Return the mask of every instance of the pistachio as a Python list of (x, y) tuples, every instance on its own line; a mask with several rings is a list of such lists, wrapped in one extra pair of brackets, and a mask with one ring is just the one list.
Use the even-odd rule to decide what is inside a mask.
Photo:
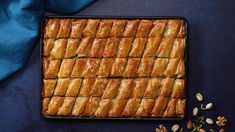
[(197, 122), (201, 122), (199, 123), (205, 124), (204, 119), (206, 118), (202, 115), (198, 116), (197, 115), (195, 121)]
[(201, 93), (196, 93), (196, 97), (198, 101), (202, 101), (203, 99), (203, 97)]
[(193, 122), (193, 128), (191, 132), (199, 132), (202, 126), (202, 124), (198, 126), (199, 125), (195, 125)]
[(199, 131), (200, 132), (206, 132), (204, 129), (200, 128)]
[(172, 131), (173, 132), (177, 132), (179, 129), (179, 125), (175, 124), (176, 125), (173, 125), (171, 129)]
[(183, 132), (183, 128), (181, 128), (179, 132)]
[(193, 110), (193, 116), (196, 116), (198, 113), (198, 108), (196, 106)]
[(201, 104), (201, 110), (208, 110), (205, 108), (207, 107), (203, 105), (205, 104)]
[(193, 127), (193, 124), (191, 120), (190, 119), (187, 123), (187, 127), (190, 131)]
[(212, 103), (208, 103), (205, 108), (208, 110), (208, 109), (212, 109), (213, 105)]
[(212, 123), (213, 125), (213, 120), (211, 118), (207, 118), (206, 121), (207, 123), (211, 125)]
[(212, 129), (210, 129), (210, 132), (214, 132), (214, 130)]

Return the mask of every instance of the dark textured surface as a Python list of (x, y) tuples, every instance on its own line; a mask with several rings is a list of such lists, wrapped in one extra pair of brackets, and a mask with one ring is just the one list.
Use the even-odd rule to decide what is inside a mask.
[[(191, 111), (194, 106), (199, 106), (200, 104), (196, 103), (194, 95), (195, 91), (201, 91), (205, 97), (204, 102), (213, 102), (216, 107), (212, 110), (204, 113), (205, 115), (214, 119), (219, 115), (225, 115), (231, 121), (227, 128), (227, 132), (233, 132), (235, 128), (235, 124), (233, 118), (235, 118), (235, 108), (234, 104), (235, 96), (235, 74), (234, 70), (235, 64), (235, 19), (234, 14), (235, 10), (233, 1), (209, 0), (198, 1), (180, 0), (149, 0), (145, 1), (141, 0), (101, 0), (96, 2), (79, 13), (85, 15), (102, 15), (149, 16), (183, 16), (188, 20), (190, 29), (189, 50), (189, 63), (188, 68), (189, 72), (188, 101), (188, 106), (186, 119), (192, 119)], [(185, 121), (130, 121), (108, 120), (50, 120), (42, 118), (40, 114), (40, 73), (39, 68), (40, 63), (39, 48), (39, 43), (36, 43), (31, 56), (25, 68), (13, 76), (3, 82), (0, 82), (0, 132), (11, 131), (68, 131), (91, 132), (128, 132), (133, 131), (138, 132), (153, 131), (160, 124), (170, 126), (176, 123), (181, 124), (181, 126), (185, 126)], [(209, 127), (216, 127), (215, 124)]]

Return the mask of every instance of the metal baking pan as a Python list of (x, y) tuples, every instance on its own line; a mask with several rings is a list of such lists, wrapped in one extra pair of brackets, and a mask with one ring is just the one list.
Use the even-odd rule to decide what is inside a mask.
[(108, 120), (145, 120), (172, 121), (179, 121), (184, 119), (186, 115), (187, 107), (188, 83), (188, 54), (189, 44), (188, 46), (189, 29), (188, 22), (186, 18), (179, 16), (102, 16), (95, 16), (85, 15), (79, 16), (73, 15), (75, 16), (68, 16), (52, 15), (48, 15), (50, 16), (46, 16), (41, 20), (41, 24), (40, 43), (40, 59), (41, 63), (40, 68), (41, 78), (40, 87), (42, 93), (43, 79), (43, 65), (42, 61), (43, 57), (43, 42), (44, 28), (45, 20), (48, 19), (56, 18), (61, 19), (150, 19), (148, 20), (155, 19), (153, 20), (160, 19), (179, 19), (184, 20), (185, 24), (185, 34), (186, 32), (185, 38), (186, 44), (184, 57), (185, 63), (185, 97), (186, 101), (185, 108), (185, 115), (182, 117), (162, 118), (164, 117), (105, 117), (103, 118), (93, 117), (79, 116), (81, 117), (67, 116), (53, 116), (43, 115), (42, 112), (42, 95), (41, 98), (41, 105), (40, 103), (41, 110), (40, 114), (41, 112), (42, 117), (49, 119), (85, 119)]

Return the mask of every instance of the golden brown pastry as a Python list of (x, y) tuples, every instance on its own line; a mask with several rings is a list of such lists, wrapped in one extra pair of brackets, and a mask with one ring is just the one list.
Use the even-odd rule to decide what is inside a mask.
[(146, 46), (144, 52), (143, 56), (146, 57), (155, 57), (160, 43), (161, 42), (161, 38), (159, 37), (155, 37), (153, 38), (148, 38)]
[(178, 99), (177, 103), (176, 104), (176, 113), (178, 117), (183, 117), (185, 114), (185, 106), (186, 100), (184, 99)]
[(73, 38), (81, 38), (82, 36), (82, 32), (85, 27), (85, 26), (87, 22), (87, 20), (85, 19), (77, 19), (79, 20), (74, 20), (72, 23), (71, 32), (70, 37)]
[(113, 21), (111, 20), (101, 20), (99, 26), (97, 30), (96, 37), (101, 38), (108, 37), (112, 26)]
[(82, 77), (82, 74), (87, 61), (87, 59), (77, 59), (74, 65), (71, 75), (71, 77)]
[(120, 40), (119, 38), (108, 38), (107, 42), (105, 46), (104, 52), (103, 53), (103, 57), (112, 57), (116, 56), (117, 52), (118, 48), (117, 50)]
[(124, 31), (125, 27), (127, 21), (125, 20), (113, 20), (113, 23), (112, 28), (110, 33), (110, 37), (121, 37)]
[(58, 111), (58, 110), (61, 106), (63, 102), (64, 98), (64, 97), (53, 96), (50, 101), (48, 105), (47, 111), (45, 112), (47, 116), (48, 115), (56, 115)]
[(111, 74), (111, 76), (116, 77), (122, 76), (122, 75), (124, 71), (126, 66), (127, 60), (126, 58), (116, 58), (116, 59), (112, 67)]
[(172, 92), (171, 97), (175, 98), (179, 98), (184, 97), (185, 85), (185, 81), (182, 79), (176, 79), (174, 84)]
[(102, 98), (106, 98), (104, 99), (108, 98), (111, 99), (116, 97), (119, 87), (121, 83), (121, 79), (109, 79), (109, 81), (105, 90), (103, 93), (103, 94)]
[(142, 58), (137, 72), (137, 76), (140, 77), (148, 77), (150, 74), (152, 69), (153, 61), (154, 63), (154, 58)]
[(54, 45), (50, 53), (50, 57), (53, 59), (57, 59), (62, 58), (64, 57), (65, 49), (67, 44), (67, 40), (65, 39), (58, 39), (54, 41)]
[(136, 78), (134, 81), (134, 85), (133, 83), (134, 86), (133, 91), (131, 97), (132, 98), (133, 97), (138, 98), (142, 98), (144, 94), (146, 87), (148, 83), (149, 79), (145, 78)]
[(110, 74), (112, 68), (113, 62), (114, 64), (114, 59), (112, 58), (103, 58), (100, 65), (98, 73), (99, 78), (100, 77), (108, 77)]
[(68, 116), (71, 112), (76, 99), (75, 97), (65, 97), (63, 103), (59, 109), (58, 110), (57, 115), (62, 116)]
[(82, 83), (82, 79), (75, 78), (73, 79), (72, 79), (68, 87), (66, 92), (66, 96), (72, 97), (76, 97), (77, 96), (80, 89)]
[(147, 37), (148, 36), (150, 31), (151, 31), (152, 25), (153, 22), (150, 20), (141, 20), (139, 24), (138, 31), (137, 29), (136, 37), (141, 37), (139, 38)]
[(132, 46), (129, 56), (132, 57), (141, 57), (145, 47), (147, 40), (146, 38), (135, 38), (133, 43)]
[(43, 97), (51, 97), (54, 91), (56, 85), (56, 81), (58, 80), (52, 79), (43, 79)]
[(86, 116), (94, 116), (97, 109), (98, 109), (100, 101), (100, 97), (90, 97), (90, 98), (87, 104), (83, 115)]
[(102, 99), (100, 102), (99, 106), (95, 113), (95, 116), (98, 117), (107, 117), (109, 115), (109, 111), (112, 105), (112, 100), (110, 99)]
[(122, 114), (124, 116), (134, 116), (139, 107), (140, 101), (140, 99), (136, 98), (132, 98), (128, 100), (125, 108)]
[(56, 38), (58, 32), (60, 27), (60, 20), (58, 19), (49, 19), (48, 21), (47, 19), (46, 26), (44, 31), (45, 33), (44, 34), (44, 38)]
[(72, 114), (74, 116), (81, 116), (81, 114), (85, 111), (86, 105), (89, 99), (89, 97), (77, 97), (75, 103), (73, 107), (71, 115)]
[(43, 114), (47, 115), (46, 110), (47, 112), (48, 106), (49, 102), (50, 104), (50, 98), (43, 98), (42, 101), (42, 114)]
[(97, 78), (94, 84), (92, 89), (91, 90), (90, 95), (94, 97), (101, 97), (107, 85), (108, 81), (106, 78)]
[(113, 100), (111, 108), (109, 112), (109, 116), (112, 117), (121, 117), (123, 111), (125, 107), (127, 100), (128, 99), (117, 98)]
[(173, 38), (163, 38), (160, 44), (156, 55), (159, 57), (169, 57), (172, 49), (173, 45), (175, 39)]
[(175, 58), (182, 57), (184, 56), (185, 45), (186, 47), (185, 43), (185, 39), (181, 38), (176, 38), (178, 39), (175, 39), (172, 50), (170, 56), (171, 58)]
[(61, 60), (49, 60), (48, 58), (44, 58), (43, 61), (44, 76), (44, 78), (56, 78), (57, 76), (58, 70), (59, 72), (59, 67), (61, 63)]
[(159, 96), (155, 101), (154, 107), (153, 108), (151, 112), (151, 115), (154, 117), (162, 117), (167, 106), (168, 100), (168, 98), (167, 97)]
[(167, 20), (156, 20), (153, 22), (153, 26), (151, 31), (149, 35), (149, 37), (161, 37), (163, 35), (167, 22)]
[(152, 109), (152, 108), (154, 104), (154, 100), (152, 99), (142, 99), (138, 109), (135, 115), (135, 116), (140, 117), (146, 117), (152, 115), (150, 114)]
[(62, 61), (58, 75), (58, 77), (69, 77), (73, 69), (74, 64), (75, 60), (73, 59), (63, 59), (63, 61)]
[(136, 71), (137, 71), (140, 60), (139, 58), (129, 58), (124, 72), (123, 75), (125, 77), (135, 77)]
[(76, 53), (80, 40), (78, 39), (68, 39), (66, 50), (64, 56), (66, 58), (71, 58), (76, 56), (78, 54)]
[(178, 33), (181, 26), (181, 20), (168, 20), (168, 22), (164, 33), (164, 37), (174, 37), (178, 36)]
[(95, 83), (95, 79), (93, 78), (89, 79), (84, 79), (82, 83), (82, 85), (79, 92), (79, 96), (81, 96), (86, 97), (90, 95), (90, 92), (92, 88), (94, 83)]
[(133, 80), (131, 79), (122, 79), (119, 89), (118, 93), (117, 98), (128, 99), (131, 94), (134, 87), (133, 86)]
[(176, 74), (178, 78), (183, 78), (185, 75), (185, 63), (182, 57), (179, 61), (176, 71), (176, 73), (174, 74)]
[(174, 80), (173, 78), (167, 77), (162, 80), (162, 84), (160, 96), (169, 97), (171, 94), (173, 88)]
[(176, 114), (176, 107), (177, 99), (173, 98), (172, 97), (169, 101), (165, 111), (163, 115), (163, 117), (174, 117)]
[(94, 39), (90, 53), (90, 57), (102, 57), (103, 53), (103, 51), (105, 47), (107, 40), (108, 39), (103, 39), (97, 38), (95, 39)]
[(145, 98), (152, 98), (153, 99), (160, 95), (161, 90), (160, 89), (161, 84), (161, 80), (157, 78), (153, 78), (151, 79), (150, 79), (146, 88), (144, 95)]
[(178, 64), (180, 60), (180, 58), (173, 58), (175, 59), (170, 59), (168, 64), (163, 74), (165, 76), (170, 77), (174, 77), (175, 75), (175, 73), (177, 69)]
[(91, 37), (84, 37), (86, 38), (82, 38), (82, 39), (77, 50), (77, 56), (80, 57), (88, 57), (90, 54), (91, 46), (92, 48), (93, 38)]
[(66, 92), (71, 80), (68, 78), (62, 78), (58, 79), (56, 87), (54, 91), (54, 95), (57, 96), (64, 96)]
[(133, 38), (122, 38), (119, 45), (117, 55), (117, 57), (127, 57), (129, 54), (129, 52), (131, 49)]
[(49, 56), (52, 48), (53, 48), (55, 39), (53, 38), (49, 38), (51, 39), (44, 39), (43, 42), (44, 43), (43, 50), (43, 56)]
[(186, 28), (184, 20), (181, 20), (181, 25), (178, 35), (179, 38), (185, 37), (185, 33), (186, 35), (185, 31), (186, 32), (185, 26)]
[(72, 21), (71, 19), (61, 19), (60, 22), (60, 26), (58, 34), (57, 33), (57, 38), (63, 38), (71, 36), (70, 35), (70, 33)]
[(168, 63), (168, 59), (166, 58), (159, 58), (155, 59), (155, 60), (152, 71), (151, 76), (154, 77), (161, 77), (162, 76), (164, 71), (166, 68)]
[(100, 61), (99, 59), (88, 59), (86, 63), (86, 65), (83, 71), (83, 72), (82, 76), (85, 77), (95, 77), (99, 67)]
[(50, 18), (45, 21), (43, 39), (43, 59), (42, 63), (43, 67), (42, 94), (42, 114), (46, 117), (50, 117), (101, 118), (151, 118), (155, 117), (162, 118), (182, 118), (185, 114), (185, 105), (186, 101), (185, 94), (185, 55), (187, 30), (185, 21), (180, 19), (120, 19), (116, 18), (112, 19), (100, 19), (76, 18), (60, 19)]
[(97, 29), (100, 21), (99, 19), (89, 19), (87, 22), (85, 29), (83, 31), (83, 36), (95, 36), (96, 34)]
[(138, 28), (140, 20), (128, 20), (123, 34), (123, 37), (134, 37)]

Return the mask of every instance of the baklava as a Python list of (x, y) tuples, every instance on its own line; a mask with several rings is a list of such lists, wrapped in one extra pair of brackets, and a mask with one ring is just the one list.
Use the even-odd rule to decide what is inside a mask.
[(181, 19), (83, 19), (67, 19), (49, 18), (45, 20), (43, 35), (43, 59), (42, 63), (43, 67), (42, 94), (42, 113), (44, 116), (63, 117), (76, 117), (80, 118), (84, 117), (107, 118), (168, 118), (183, 117), (185, 114), (185, 106), (186, 102), (185, 93), (185, 60), (186, 38), (186, 22)]

